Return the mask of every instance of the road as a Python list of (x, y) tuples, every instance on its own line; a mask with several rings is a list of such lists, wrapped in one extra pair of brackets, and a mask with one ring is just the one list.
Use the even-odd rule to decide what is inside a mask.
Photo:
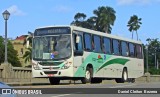
[[(92, 84), (70, 84), (52, 85), (43, 85), (25, 86), (14, 86), (14, 88), (18, 88), (33, 89), (42, 89), (47, 90), (44, 92), (49, 92), (50, 90), (54, 91), (53, 94), (47, 94), (29, 95), (23, 95), (21, 94), (16, 96), (21, 97), (55, 97), (159, 97), (160, 95), (160, 94), (155, 93), (157, 92), (155, 91), (160, 92), (160, 90), (155, 89), (156, 88), (160, 88), (160, 82), (156, 82), (158, 83), (123, 83), (125, 84), (110, 83)], [(145, 94), (140, 93), (139, 95), (138, 91), (141, 91), (140, 87), (141, 88), (142, 88), (143, 92), (145, 88), (149, 93), (153, 92), (152, 93), (154, 94)], [(133, 91), (129, 93), (127, 94), (125, 94), (124, 95), (125, 91)], [(102, 92), (104, 93), (98, 92), (102, 90), (103, 92), (105, 89), (106, 93)], [(85, 94), (87, 93), (85, 90), (89, 90), (89, 93), (90, 94)], [(154, 90), (150, 88), (154, 88), (155, 90)], [(112, 93), (117, 93), (115, 94), (110, 94)], [(149, 90), (149, 91), (147, 90), (148, 88)], [(100, 94), (95, 94), (98, 93)], [(138, 94), (133, 94), (136, 93)], [(113, 92), (112, 90), (113, 88)]]

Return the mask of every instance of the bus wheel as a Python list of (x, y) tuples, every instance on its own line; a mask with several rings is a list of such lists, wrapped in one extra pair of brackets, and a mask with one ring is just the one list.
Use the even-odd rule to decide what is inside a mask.
[(85, 77), (81, 79), (81, 80), (83, 84), (90, 83), (91, 83), (92, 73), (93, 71), (91, 70), (93, 69), (88, 67), (86, 68)]
[(102, 83), (102, 79), (100, 78), (92, 78), (91, 81), (91, 83)]
[(128, 73), (126, 67), (123, 71), (122, 76), (122, 81), (123, 83), (128, 81)]
[(128, 79), (128, 82), (133, 83), (135, 83), (135, 78), (132, 78)]
[(123, 68), (122, 77), (123, 78), (117, 78), (114, 80), (118, 83), (123, 83), (128, 81), (128, 73), (126, 67), (124, 70)]
[(49, 77), (50, 84), (53, 85), (58, 85), (60, 83), (60, 79), (51, 77), (50, 79)]

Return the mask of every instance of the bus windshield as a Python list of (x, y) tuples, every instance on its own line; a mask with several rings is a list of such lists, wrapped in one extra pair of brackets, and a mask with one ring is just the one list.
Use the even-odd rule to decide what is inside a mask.
[(33, 59), (36, 60), (52, 60), (63, 59), (71, 56), (71, 39), (70, 35), (66, 35), (62, 34), (64, 35), (47, 36), (41, 36), (33, 38)]

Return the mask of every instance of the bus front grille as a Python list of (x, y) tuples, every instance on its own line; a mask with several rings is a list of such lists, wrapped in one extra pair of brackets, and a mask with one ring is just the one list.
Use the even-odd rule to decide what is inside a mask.
[(57, 74), (58, 71), (44, 71), (45, 74)]

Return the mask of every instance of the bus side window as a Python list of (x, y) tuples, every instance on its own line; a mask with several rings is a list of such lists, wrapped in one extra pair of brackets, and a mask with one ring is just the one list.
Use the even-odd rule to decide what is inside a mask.
[(95, 51), (93, 52), (100, 53), (102, 52), (101, 45), (101, 40), (100, 36), (94, 35), (93, 36), (93, 41), (94, 45), (92, 46), (94, 46), (93, 50)]
[(104, 37), (103, 40), (103, 53), (107, 54), (111, 54), (111, 39), (106, 37)]
[(73, 38), (74, 48), (74, 55), (76, 56), (78, 56), (81, 55), (79, 56), (83, 55), (83, 49), (82, 36), (77, 34), (73, 34)]
[(141, 45), (136, 45), (136, 57), (138, 58), (142, 58), (142, 49)]
[(83, 36), (79, 35), (74, 34), (74, 50), (79, 51), (83, 51), (82, 41), (82, 37)]
[(92, 49), (91, 36), (91, 34), (86, 34), (85, 32), (84, 37), (84, 47), (86, 51), (91, 51)]
[(121, 45), (122, 56), (128, 56), (129, 55), (127, 42), (123, 41), (122, 40)]
[(120, 45), (118, 40), (114, 39), (113, 40), (113, 54), (116, 55), (120, 55)]
[(129, 49), (130, 55), (129, 53), (130, 57), (135, 57), (135, 45), (133, 43), (129, 43)]

